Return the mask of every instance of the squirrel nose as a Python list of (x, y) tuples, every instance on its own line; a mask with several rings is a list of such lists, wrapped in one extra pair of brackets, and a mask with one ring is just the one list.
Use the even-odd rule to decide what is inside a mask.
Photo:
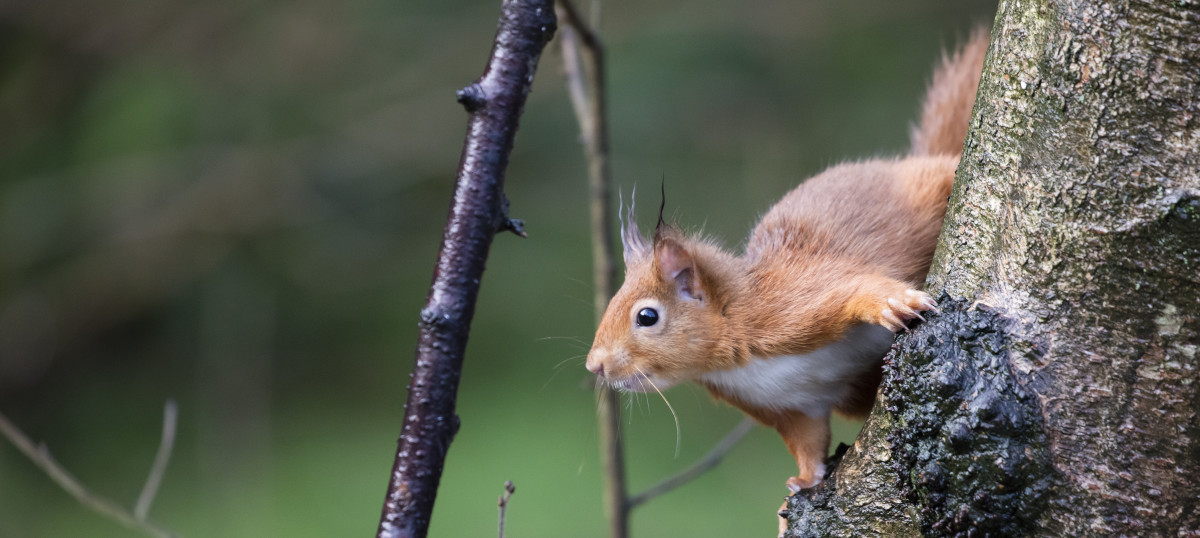
[(587, 370), (598, 376), (603, 377), (604, 375), (604, 364), (596, 357), (596, 353), (593, 352), (588, 355), (586, 362), (586, 366)]
[(598, 376), (603, 377), (604, 375), (604, 366), (597, 361), (595, 362), (589, 362), (586, 367), (589, 371)]

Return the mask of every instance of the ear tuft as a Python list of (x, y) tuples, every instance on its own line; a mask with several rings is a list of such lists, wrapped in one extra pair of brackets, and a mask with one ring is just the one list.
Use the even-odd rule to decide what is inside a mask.
[(650, 251), (650, 247), (638, 229), (635, 214), (636, 185), (631, 196), (631, 201), (627, 211), (624, 206), (623, 200), (619, 201), (618, 219), (620, 223), (620, 232), (623, 249), (623, 257), (627, 267), (648, 255)]
[(693, 256), (685, 247), (674, 239), (664, 237), (655, 243), (655, 261), (659, 269), (661, 277), (667, 282), (673, 283), (677, 294), (683, 299), (694, 300), (703, 300), (703, 293), (699, 285), (699, 280)]

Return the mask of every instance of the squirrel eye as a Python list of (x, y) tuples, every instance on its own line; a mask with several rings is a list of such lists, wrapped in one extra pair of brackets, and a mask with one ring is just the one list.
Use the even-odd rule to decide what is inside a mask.
[(636, 322), (638, 326), (647, 327), (655, 325), (659, 318), (658, 312), (652, 308), (643, 308), (637, 313)]

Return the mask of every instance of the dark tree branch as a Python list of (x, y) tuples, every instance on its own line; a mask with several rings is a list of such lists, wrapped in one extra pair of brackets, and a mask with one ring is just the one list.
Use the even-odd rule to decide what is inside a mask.
[(551, 0), (507, 0), (502, 5), (499, 26), (489, 61), (480, 79), (457, 95), (471, 115), (457, 177), (456, 187), (427, 302), (420, 315), (418, 346), (396, 457), (377, 533), (379, 537), (425, 537), (448, 446), (460, 425), (454, 410), (463, 357), (487, 253), (499, 223), (508, 221), (503, 208), (503, 181), (519, 120), (542, 50), (555, 33), (556, 23)]

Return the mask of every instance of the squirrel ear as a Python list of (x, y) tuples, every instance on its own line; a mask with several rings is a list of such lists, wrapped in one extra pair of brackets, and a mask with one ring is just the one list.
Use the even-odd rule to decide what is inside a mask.
[(664, 280), (673, 283), (676, 291), (681, 298), (693, 300), (703, 300), (703, 292), (699, 285), (699, 276), (692, 256), (687, 249), (674, 240), (670, 239), (665, 239), (658, 242), (655, 246), (655, 261)]

